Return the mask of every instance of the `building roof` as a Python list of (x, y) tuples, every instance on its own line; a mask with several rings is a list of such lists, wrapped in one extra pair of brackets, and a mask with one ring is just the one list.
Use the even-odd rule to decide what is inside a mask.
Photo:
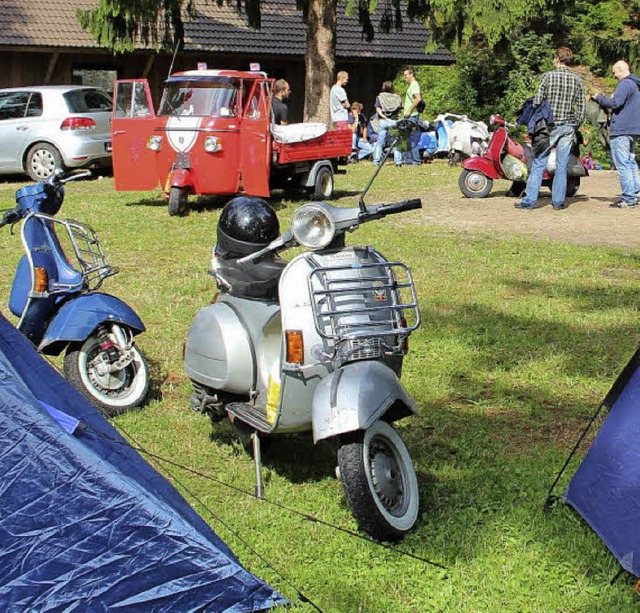
[[(261, 12), (262, 26), (260, 30), (253, 30), (246, 25), (246, 18), (235, 11), (235, 2), (219, 6), (214, 1), (200, 0), (198, 4), (198, 18), (185, 22), (185, 50), (232, 53), (255, 55), (257, 61), (264, 55), (295, 56), (305, 55), (306, 35), (301, 12), (295, 8), (295, 0), (263, 0)], [(75, 16), (77, 9), (87, 10), (97, 5), (95, 0), (3, 0), (0, 4), (0, 47), (59, 48), (99, 48), (92, 37), (80, 27)], [(384, 34), (377, 31), (373, 42), (367, 43), (364, 39), (357, 18), (345, 16), (345, 2), (339, 2), (336, 57), (342, 61), (370, 58), (418, 62), (450, 62), (452, 57), (446, 50), (426, 54), (424, 48), (428, 40), (428, 32), (422, 23), (409, 21), (405, 16), (402, 30)], [(372, 20), (375, 25), (379, 20), (374, 13)]]

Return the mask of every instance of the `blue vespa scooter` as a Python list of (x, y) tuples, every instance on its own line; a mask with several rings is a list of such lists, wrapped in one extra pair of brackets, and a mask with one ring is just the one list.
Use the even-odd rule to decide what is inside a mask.
[(18, 263), (9, 300), (9, 309), (19, 320), (17, 327), (44, 355), (59, 355), (65, 348), (64, 375), (95, 407), (110, 417), (139, 405), (145, 400), (149, 386), (149, 369), (144, 356), (134, 342), (134, 336), (144, 331), (145, 326), (135, 312), (119, 298), (97, 291), (105, 279), (119, 272), (109, 265), (95, 232), (88, 225), (69, 220), (60, 220), (55, 218), (63, 203), (66, 182), (92, 175), (87, 171), (64, 178), (61, 172), (55, 174), (46, 182), (26, 186), (16, 191), (17, 206), (5, 212), (0, 220), (0, 227), (22, 221), (21, 236), (25, 254)]

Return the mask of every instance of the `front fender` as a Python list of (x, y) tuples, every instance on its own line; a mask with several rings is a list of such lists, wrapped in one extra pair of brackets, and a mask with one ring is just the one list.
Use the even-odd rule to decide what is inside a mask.
[(388, 411), (392, 409), (391, 420), (419, 413), (418, 408), (407, 393), (393, 370), (381, 362), (369, 361), (362, 361), (348, 364), (336, 370), (320, 382), (315, 391), (312, 403), (312, 419), (314, 442), (344, 433), (366, 429)]
[(177, 168), (172, 171), (170, 179), (170, 187), (189, 188), (193, 188), (193, 180), (190, 168)]
[(47, 346), (59, 341), (71, 342), (84, 340), (89, 337), (98, 325), (104, 322), (117, 323), (124, 325), (132, 329), (135, 334), (143, 332), (145, 328), (144, 324), (132, 308), (121, 300), (111, 295), (100, 293), (91, 293), (81, 295), (66, 302), (52, 319), (37, 350), (43, 351)]
[(479, 172), (492, 179), (496, 179), (500, 178), (496, 170), (492, 161), (482, 156), (477, 156), (464, 159), (461, 163), (461, 167), (467, 170)]

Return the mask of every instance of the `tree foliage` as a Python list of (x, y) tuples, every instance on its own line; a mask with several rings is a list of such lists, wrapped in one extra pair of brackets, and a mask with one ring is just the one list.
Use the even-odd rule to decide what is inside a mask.
[[(184, 18), (192, 18), (196, 16), (197, 3), (204, 4), (210, 1), (214, 2), (219, 6), (225, 5), (225, 0), (99, 0), (95, 9), (77, 11), (76, 16), (81, 26), (92, 34), (97, 43), (117, 52), (133, 51), (136, 47), (136, 43), (142, 42), (157, 49), (170, 49), (184, 40)], [(260, 0), (236, 0), (236, 11), (246, 14), (248, 25), (255, 28), (260, 28)]]

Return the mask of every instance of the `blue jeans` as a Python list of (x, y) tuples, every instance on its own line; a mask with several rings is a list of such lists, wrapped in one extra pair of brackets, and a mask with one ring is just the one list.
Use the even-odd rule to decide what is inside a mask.
[(636, 192), (640, 191), (640, 181), (638, 171), (638, 166), (635, 157), (637, 136), (627, 135), (611, 137), (610, 142), (612, 159), (618, 171), (622, 192), (621, 199), (627, 202), (636, 202), (638, 197)]
[(358, 161), (368, 156), (372, 151), (373, 147), (366, 139), (359, 138), (355, 133), (352, 138), (352, 148), (354, 153), (357, 152)]
[[(396, 121), (391, 119), (380, 119), (378, 123), (379, 128), (378, 139), (374, 145), (373, 152), (373, 164), (379, 164), (383, 153), (383, 149), (386, 145), (386, 141), (388, 140), (389, 129), (396, 125)], [(402, 164), (402, 153), (395, 148), (392, 151), (395, 164), (398, 165)]]
[(408, 150), (405, 154), (404, 159), (405, 163), (410, 164), (421, 164), (421, 160), (419, 146), (420, 137), (421, 133), (417, 126), (419, 118), (419, 115), (411, 115), (408, 119), (416, 124), (416, 128), (410, 135), (408, 141)]
[(521, 204), (532, 207), (537, 201), (543, 178), (543, 174), (547, 164), (552, 147), (556, 146), (556, 169), (553, 177), (551, 202), (554, 208), (561, 208), (565, 203), (567, 184), (567, 167), (575, 130), (574, 126), (568, 125), (558, 125), (551, 129), (549, 147), (540, 155), (534, 158), (526, 187), (526, 192)]

